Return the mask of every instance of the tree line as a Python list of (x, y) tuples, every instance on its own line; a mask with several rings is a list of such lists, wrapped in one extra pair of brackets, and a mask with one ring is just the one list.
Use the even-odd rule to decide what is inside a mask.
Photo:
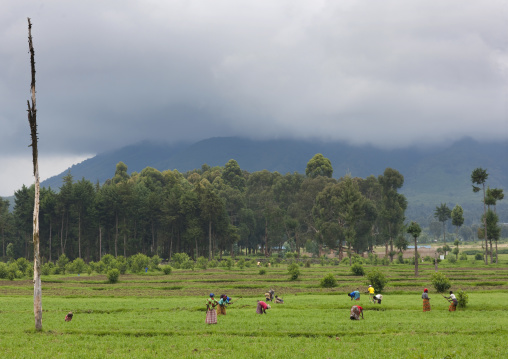
[[(127, 166), (121, 162), (117, 164), (114, 176), (101, 185), (85, 179), (75, 181), (70, 172), (64, 177), (58, 192), (50, 188), (40, 188), (40, 224), (41, 256), (47, 261), (54, 261), (64, 253), (70, 260), (81, 257), (86, 261), (98, 261), (106, 254), (128, 257), (138, 253), (170, 259), (174, 253), (186, 253), (193, 259), (203, 256), (209, 259), (221, 258), (224, 253), (234, 256), (239, 253), (269, 256), (272, 251), (283, 250), (299, 253), (304, 247), (322, 255), (326, 249), (336, 250), (341, 260), (348, 255), (370, 251), (376, 246), (384, 246), (385, 254), (392, 258), (397, 252), (407, 248), (406, 230), (404, 226), (407, 203), (405, 196), (398, 192), (404, 182), (404, 177), (395, 169), (387, 168), (382, 175), (359, 178), (347, 175), (339, 179), (332, 178), (333, 170), (330, 160), (317, 153), (307, 164), (305, 174), (262, 171), (250, 173), (242, 169), (234, 159), (222, 166), (212, 167), (206, 165), (183, 174), (175, 170), (159, 171), (150, 167), (128, 174)], [(4, 258), (33, 258), (31, 242), (34, 188), (24, 186), (15, 193), (13, 213), (8, 212), (8, 202), (0, 198), (0, 233), (2, 240), (2, 253)]]

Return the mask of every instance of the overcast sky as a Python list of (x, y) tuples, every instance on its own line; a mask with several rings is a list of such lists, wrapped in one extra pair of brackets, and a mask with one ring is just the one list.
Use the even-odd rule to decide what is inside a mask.
[(431, 145), (469, 136), (479, 140), (508, 140), (508, 2), (504, 0), (421, 0), (274, 0), (99, 0), (17, 0), (2, 1), (0, 19), (0, 196), (10, 196), (23, 185), (33, 183), (29, 129), (26, 110), (30, 92), (30, 69), (27, 38), (27, 17), (31, 18), (35, 52), (40, 166), (41, 180), (60, 173), (71, 165), (100, 152), (148, 139), (172, 141), (193, 141), (215, 136), (245, 136), (257, 138), (315, 138), (381, 146)]

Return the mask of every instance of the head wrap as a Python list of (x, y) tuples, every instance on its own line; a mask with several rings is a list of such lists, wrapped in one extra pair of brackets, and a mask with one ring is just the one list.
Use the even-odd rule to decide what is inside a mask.
[(210, 293), (210, 297), (214, 297), (214, 293)]
[(428, 289), (426, 288), (425, 287), (424, 292), (428, 292)]

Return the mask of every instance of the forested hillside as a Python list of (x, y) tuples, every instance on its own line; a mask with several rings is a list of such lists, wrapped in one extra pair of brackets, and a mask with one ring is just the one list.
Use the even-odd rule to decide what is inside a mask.
[[(321, 154), (316, 154), (308, 161), (303, 174), (296, 172), (283, 174), (266, 170), (251, 172), (242, 169), (234, 159), (221, 166), (206, 166), (182, 173), (176, 170), (160, 171), (149, 166), (138, 172), (131, 172), (123, 162), (117, 163), (113, 176), (102, 184), (94, 183), (86, 178), (76, 179), (69, 172), (65, 177), (58, 193), (49, 187), (42, 187), (40, 201), (40, 218), (41, 254), (49, 261), (65, 253), (70, 259), (79, 258), (96, 261), (106, 253), (125, 257), (141, 253), (169, 258), (174, 253), (184, 252), (195, 258), (202, 256), (212, 257), (241, 250), (268, 255), (271, 251), (283, 249), (298, 252), (303, 249), (319, 255), (325, 247), (333, 249), (341, 257), (346, 253), (359, 253), (372, 250), (374, 246), (384, 246), (386, 254), (392, 256), (407, 246), (409, 240), (404, 227), (408, 220), (416, 220), (407, 214), (408, 200), (400, 191), (406, 180), (398, 170), (388, 167), (378, 174), (361, 177), (346, 175), (338, 179), (333, 178), (334, 169), (330, 160)], [(15, 193), (13, 213), (9, 213), (5, 201), (0, 200), (0, 227), (2, 234), (2, 254), (4, 258), (30, 257), (34, 187), (23, 187)], [(424, 230), (420, 242), (441, 238), (442, 228), (450, 233), (450, 221), (434, 218), (434, 208), (422, 214), (420, 223)], [(458, 235), (464, 240), (477, 240), (479, 216), (476, 221), (464, 211), (463, 223), (456, 228)], [(489, 204), (499, 215), (501, 207), (495, 201)], [(476, 207), (482, 208), (480, 197), (478, 193)], [(490, 239), (499, 239), (499, 233)]]

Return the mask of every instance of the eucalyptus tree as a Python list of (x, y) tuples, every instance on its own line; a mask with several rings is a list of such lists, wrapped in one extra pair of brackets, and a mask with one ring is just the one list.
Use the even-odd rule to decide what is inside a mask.
[(6, 255), (6, 247), (5, 240), (6, 235), (10, 234), (13, 227), (12, 223), (13, 221), (13, 215), (9, 212), (10, 202), (0, 197), (0, 235), (2, 239), (2, 256), (5, 257)]
[(333, 173), (333, 168), (329, 159), (324, 157), (321, 153), (315, 155), (308, 161), (305, 172), (307, 177), (315, 178), (319, 176), (323, 176), (326, 177), (331, 178)]
[(50, 187), (46, 189), (45, 187), (41, 188), (40, 212), (42, 219), (41, 223), (43, 223), (47, 229), (48, 241), (48, 261), (52, 263), (52, 243), (53, 225), (53, 221), (56, 219), (57, 195)]
[(13, 244), (16, 257), (23, 256), (28, 259), (29, 257), (29, 248), (28, 244), (30, 241), (30, 234), (32, 233), (33, 207), (35, 192), (34, 186), (27, 187), (23, 184), (21, 189), (15, 192), (14, 197), (14, 206), (13, 210), (17, 232), (19, 233), (19, 240), (15, 240)]
[(204, 179), (195, 185), (194, 191), (196, 192), (200, 210), (203, 218), (206, 223), (208, 231), (208, 238), (209, 260), (212, 260), (213, 256), (212, 239), (212, 227), (214, 223), (217, 225), (221, 215), (225, 208), (224, 203), (208, 180)]
[(362, 194), (367, 199), (371, 201), (373, 207), (372, 208), (374, 212), (375, 218), (372, 222), (370, 231), (370, 235), (367, 236), (369, 248), (369, 252), (373, 252), (374, 246), (378, 244), (380, 223), (381, 218), (379, 215), (382, 209), (382, 189), (381, 185), (376, 177), (371, 175), (364, 179), (359, 179), (359, 187)]
[(166, 183), (164, 175), (159, 171), (151, 167), (147, 167), (139, 173), (139, 179), (149, 191), (147, 202), (147, 217), (148, 223), (144, 223), (150, 227), (151, 240), (150, 249), (152, 255), (154, 255), (158, 248), (158, 238), (157, 236), (162, 217), (163, 193), (163, 189)]
[(414, 258), (415, 268), (415, 276), (418, 276), (418, 261), (419, 261), (418, 257), (417, 244), (417, 240), (420, 235), (422, 230), (421, 229), (418, 223), (412, 221), (408, 227), (407, 228), (407, 233), (408, 233), (414, 238), (415, 252)]
[(456, 235), (458, 241), (458, 233), (461, 226), (462, 226), (464, 222), (463, 209), (461, 206), (457, 204), (453, 209), (451, 212), (452, 225), (456, 227)]
[[(336, 228), (329, 228), (326, 230), (321, 225), (329, 219), (323, 220), (323, 216), (313, 210), (316, 204), (318, 194), (324, 190), (329, 185), (337, 183), (337, 180), (327, 177), (319, 176), (317, 177), (307, 177), (302, 182), (299, 190), (295, 198), (295, 204), (288, 209), (298, 220), (301, 227), (301, 231), (296, 242), (297, 248), (303, 247), (305, 240), (309, 238), (313, 240), (317, 237), (318, 243), (323, 243), (324, 238), (327, 234), (331, 234)], [(342, 247), (339, 247), (339, 254), (342, 255)], [(328, 232), (323, 234), (323, 231)], [(337, 241), (340, 238), (336, 237)]]
[(491, 189), (488, 186), (486, 193), (486, 203), (488, 207), (492, 206), (494, 207), (494, 211), (496, 214), (496, 207), (497, 201), (504, 199), (504, 194), (503, 189), (499, 189), (495, 188)]
[(282, 176), (277, 172), (272, 173), (266, 170), (251, 173), (247, 180), (247, 208), (252, 209), (256, 219), (255, 223), (257, 227), (255, 233), (262, 238), (262, 246), (265, 256), (269, 255), (271, 245), (276, 236), (279, 235), (278, 231), (283, 229), (281, 222), (283, 217), (277, 202), (274, 197), (273, 189), (273, 185), (277, 178)]
[[(84, 178), (73, 185), (74, 201), (74, 206), (75, 206), (78, 218), (78, 258), (82, 258), (81, 250), (82, 244), (82, 233), (84, 228), (86, 233), (85, 237), (88, 238), (91, 229), (93, 224), (93, 210), (95, 191), (92, 183)], [(90, 246), (87, 246), (88, 254)]]
[(496, 259), (496, 263), (498, 263), (498, 249), (497, 244), (500, 237), (501, 229), (498, 223), (499, 219), (496, 213), (489, 209), (486, 214), (486, 218), (488, 238), (490, 246), (490, 253), (491, 265), (493, 262), (493, 258), (492, 241), (495, 240)]
[(451, 217), (451, 211), (447, 205), (443, 203), (442, 202), (440, 206), (436, 206), (436, 208), (434, 212), (434, 218), (438, 220), (438, 221), (442, 223), (443, 233), (443, 242), (445, 246), (446, 244), (446, 229), (445, 224)]
[[(486, 207), (486, 198), (485, 183), (488, 178), (488, 174), (486, 169), (481, 168), (477, 168), (472, 172), (471, 177), (473, 192), (476, 193), (483, 189), (483, 199), (484, 209), (483, 222), (484, 228), (485, 250), (485, 264), (488, 264), (488, 230), (486, 220), (487, 219), (486, 212), (487, 212)], [(482, 188), (478, 187), (481, 184)]]
[(71, 214), (72, 206), (74, 201), (73, 184), (73, 177), (70, 171), (63, 177), (63, 183), (58, 194), (57, 199), (57, 210), (60, 217), (61, 224), (60, 229), (60, 255), (65, 254), (66, 250), (67, 243), (69, 231), (69, 224), (72, 220), (72, 218), (68, 218), (73, 215)]
[[(164, 188), (162, 208), (162, 224), (166, 229), (165, 231), (168, 235), (167, 251), (169, 260), (171, 260), (173, 252), (173, 243), (179, 244), (181, 240), (181, 236), (184, 231), (185, 218), (181, 209), (181, 199), (185, 191), (191, 191), (193, 187), (184, 177), (181, 173), (176, 170), (172, 171), (168, 170), (163, 172), (165, 179), (166, 185)], [(145, 197), (139, 195), (141, 201)], [(140, 207), (135, 206), (135, 210)]]
[(300, 221), (301, 216), (295, 211), (295, 207), (294, 205), (304, 178), (305, 177), (296, 172), (294, 173), (288, 173), (283, 176), (277, 177), (273, 185), (273, 195), (280, 211), (279, 213), (282, 217), (281, 223), (284, 234), (279, 236), (279, 248), (281, 248), (284, 242), (284, 239), (297, 242), (297, 237), (300, 236), (303, 229), (303, 221)]
[[(383, 175), (378, 176), (378, 180), (381, 187), (381, 200), (379, 212), (379, 225), (381, 234), (384, 238), (385, 246), (385, 255), (390, 255), (391, 260), (393, 261), (393, 254), (395, 253), (393, 247), (395, 239), (402, 230), (405, 217), (405, 211), (407, 207), (407, 201), (404, 195), (400, 194), (397, 191), (404, 185), (404, 176), (397, 171), (391, 168), (386, 168)], [(388, 251), (388, 246), (390, 246), (390, 251)]]
[[(366, 219), (366, 214), (369, 210), (370, 202), (361, 194), (358, 184), (348, 175), (336, 184), (327, 186), (323, 191), (318, 194), (314, 211), (323, 221), (321, 227), (327, 227), (336, 236), (340, 230), (342, 233), (344, 240), (348, 245), (349, 254), (356, 247), (357, 252), (360, 252), (358, 241), (362, 223)], [(341, 235), (339, 235), (339, 256), (342, 246)], [(330, 222), (336, 224), (331, 227), (327, 226)], [(350, 265), (352, 264), (350, 255)]]

